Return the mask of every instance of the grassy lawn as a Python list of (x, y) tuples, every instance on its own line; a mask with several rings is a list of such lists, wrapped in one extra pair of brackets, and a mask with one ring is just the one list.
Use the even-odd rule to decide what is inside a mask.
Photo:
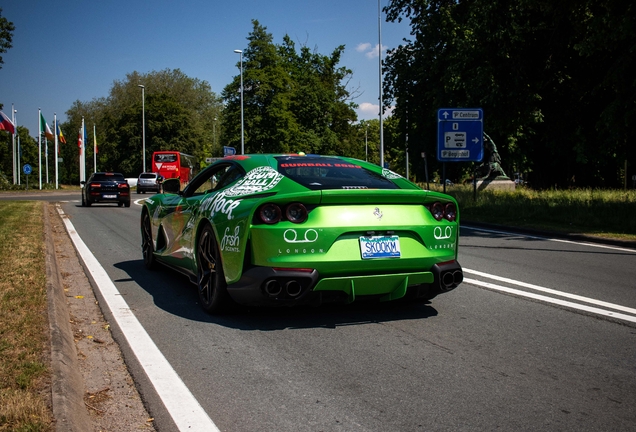
[(472, 185), (458, 185), (447, 187), (446, 193), (455, 197), (459, 204), (461, 221), (483, 222), (525, 228), (538, 229), (566, 233), (583, 234), (627, 240), (636, 240), (636, 190), (611, 190), (589, 189), (537, 191), (519, 186), (515, 191), (501, 191), (491, 190), (477, 191), (476, 200)]
[(30, 432), (51, 430), (50, 391), (48, 386), (49, 374), (47, 357), (50, 350), (47, 312), (43, 228), (43, 204), (36, 201), (0, 201), (0, 431), (19, 431)]

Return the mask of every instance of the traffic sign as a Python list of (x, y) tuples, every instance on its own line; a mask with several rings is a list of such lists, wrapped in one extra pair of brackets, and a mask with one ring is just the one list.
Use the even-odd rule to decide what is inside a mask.
[(446, 108), (438, 110), (438, 142), (437, 157), (439, 161), (451, 162), (481, 161), (483, 158), (483, 110), (480, 108)]
[(32, 166), (31, 168), (30, 164), (24, 164), (23, 167), (23, 173), (26, 175), (30, 175), (32, 172)]
[(236, 151), (234, 147), (224, 146), (223, 149), (224, 156), (231, 156), (236, 154)]

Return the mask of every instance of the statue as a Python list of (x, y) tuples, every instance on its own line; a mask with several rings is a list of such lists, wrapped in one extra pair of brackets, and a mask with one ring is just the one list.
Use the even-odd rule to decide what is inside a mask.
[(494, 141), (484, 132), (484, 156), (482, 164), (477, 167), (475, 171), (475, 177), (482, 180), (487, 179), (493, 180), (494, 179), (510, 179), (506, 175), (501, 166), (501, 160)]

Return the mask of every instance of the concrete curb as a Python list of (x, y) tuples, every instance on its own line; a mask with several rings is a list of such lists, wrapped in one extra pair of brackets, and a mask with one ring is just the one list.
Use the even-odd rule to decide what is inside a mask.
[(43, 202), (46, 276), (46, 282), (49, 324), (51, 339), (51, 364), (52, 404), (53, 414), (56, 421), (55, 431), (61, 431), (84, 432), (92, 430), (93, 426), (83, 399), (84, 382), (79, 369), (76, 348), (69, 320), (69, 312), (56, 259), (55, 247), (51, 230), (49, 215), (49, 206)]

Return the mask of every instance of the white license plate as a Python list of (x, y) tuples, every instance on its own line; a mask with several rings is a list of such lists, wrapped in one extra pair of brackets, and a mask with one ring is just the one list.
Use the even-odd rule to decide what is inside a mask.
[(113, 199), (117, 198), (117, 195), (108, 195), (107, 194), (103, 195), (103, 198), (106, 199)]
[(398, 236), (394, 235), (395, 236), (382, 236), (360, 237), (360, 248), (362, 259), (381, 258), (400, 258), (400, 244)]

